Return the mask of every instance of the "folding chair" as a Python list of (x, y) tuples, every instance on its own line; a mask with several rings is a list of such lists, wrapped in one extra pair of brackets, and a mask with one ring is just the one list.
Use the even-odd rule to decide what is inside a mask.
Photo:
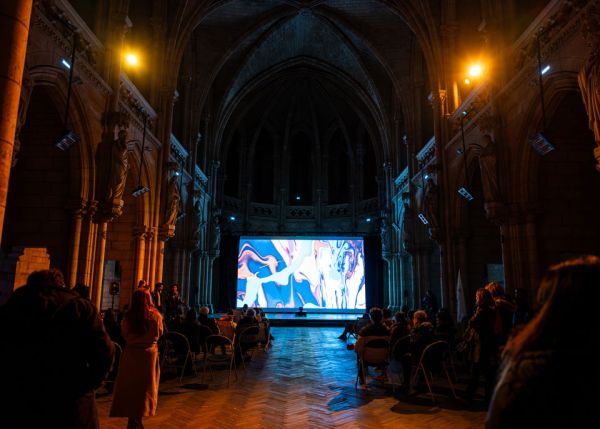
[[(235, 372), (235, 379), (237, 382), (237, 369), (234, 357), (235, 350), (232, 341), (228, 338), (222, 335), (211, 335), (206, 338), (205, 347), (203, 381), (208, 366), (211, 375), (211, 379), (214, 379), (213, 372), (213, 366), (218, 365), (228, 365), (228, 374), (227, 385), (229, 388), (231, 372), (233, 368)], [(216, 352), (218, 348), (221, 352)], [(224, 350), (226, 354), (222, 354)]]
[[(403, 382), (406, 383), (406, 381), (410, 379), (411, 375), (409, 371), (406, 367), (410, 368), (410, 364), (406, 364), (406, 362), (410, 362), (412, 358), (410, 350), (411, 350), (411, 335), (407, 335), (400, 338), (391, 346), (390, 351), (390, 360), (400, 364), (402, 367)], [(393, 390), (395, 393), (396, 385), (397, 383), (393, 383)], [(395, 369), (399, 369), (397, 363), (394, 367)], [(399, 377), (396, 379), (399, 380)]]
[(193, 357), (187, 337), (179, 332), (171, 331), (164, 334), (164, 345), (161, 366), (161, 372), (167, 368), (174, 368), (176, 372), (180, 369), (179, 381), (181, 382), (189, 362), (194, 374), (197, 375), (196, 369), (193, 364)]
[(364, 376), (365, 384), (367, 379), (369, 366), (380, 366), (387, 367), (389, 354), (389, 340), (381, 337), (366, 337), (361, 350), (358, 353), (358, 369), (355, 384), (355, 388), (357, 387), (361, 369)]
[(436, 403), (435, 397), (431, 386), (433, 382), (433, 378), (434, 374), (444, 373), (446, 377), (451, 390), (454, 397), (457, 398), (455, 390), (447, 369), (447, 353), (449, 353), (449, 346), (447, 341), (439, 340), (428, 345), (423, 351), (416, 367), (415, 373), (413, 377), (413, 386), (417, 381), (419, 374), (422, 373), (431, 396), (433, 402)]
[(259, 326), (249, 326), (241, 331), (239, 334), (234, 337), (234, 345), (235, 353), (238, 353), (241, 358), (242, 365), (244, 370), (246, 369), (244, 359), (243, 360), (244, 352), (251, 351), (251, 359), (254, 355), (254, 351), (258, 348), (259, 334)]
[(258, 340), (259, 344), (262, 344), (263, 351), (267, 352), (270, 346), (270, 326), (267, 320), (261, 320), (261, 322), (259, 322), (259, 329)]

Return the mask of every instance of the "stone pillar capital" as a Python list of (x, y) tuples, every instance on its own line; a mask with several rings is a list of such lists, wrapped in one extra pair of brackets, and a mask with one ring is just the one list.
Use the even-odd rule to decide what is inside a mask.
[(175, 226), (173, 225), (164, 225), (159, 228), (158, 233), (158, 239), (163, 242), (168, 240), (168, 239), (173, 237), (175, 234)]
[(150, 235), (151, 229), (145, 225), (138, 225), (133, 228), (132, 233), (135, 238), (143, 240), (148, 239)]

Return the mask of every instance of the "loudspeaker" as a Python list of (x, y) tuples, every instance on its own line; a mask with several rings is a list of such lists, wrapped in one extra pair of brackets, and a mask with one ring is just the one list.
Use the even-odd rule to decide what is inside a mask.
[(118, 295), (119, 293), (120, 286), (118, 282), (112, 282), (110, 286), (109, 293), (110, 295), (115, 296), (113, 295)]

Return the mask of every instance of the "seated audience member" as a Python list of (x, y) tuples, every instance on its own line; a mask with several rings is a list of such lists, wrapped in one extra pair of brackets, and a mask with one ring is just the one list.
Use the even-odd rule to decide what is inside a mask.
[(0, 426), (4, 428), (97, 428), (99, 424), (97, 415), (94, 390), (100, 386), (111, 366), (114, 349), (93, 304), (65, 286), (62, 273), (55, 269), (34, 272), (28, 277), (26, 285), (15, 290), (5, 305), (0, 308)]
[(447, 308), (441, 308), (436, 315), (435, 336), (437, 339), (447, 341), (451, 347), (455, 343), (456, 333), (456, 328), (454, 322), (450, 313)]
[(209, 318), (209, 314), (210, 310), (208, 307), (201, 307), (199, 313), (198, 320), (202, 325), (206, 326), (210, 329), (213, 334), (219, 334), (219, 329), (214, 319), (213, 318)]
[(392, 319), (392, 312), (389, 308), (386, 308), (382, 309), (383, 314), (383, 318), (382, 322), (390, 331), (394, 322)]
[(254, 309), (248, 309), (245, 316), (241, 319), (238, 322), (235, 329), (235, 342), (239, 342), (236, 348), (236, 361), (240, 363), (242, 359), (247, 350), (255, 345), (258, 341), (258, 331), (256, 337), (256, 342), (252, 341), (246, 341), (249, 339), (247, 337), (245, 342), (240, 341), (240, 337), (243, 331), (251, 327), (255, 327), (258, 329), (258, 323), (255, 318), (255, 313)]
[(390, 335), (390, 346), (393, 346), (399, 339), (409, 335), (410, 333), (410, 329), (407, 322), (405, 314), (400, 311), (395, 314), (395, 321), (391, 328)]
[(352, 334), (350, 335), (356, 334), (364, 327), (370, 324), (371, 319), (369, 313), (367, 312), (360, 318), (356, 322), (352, 323), (347, 323), (343, 332), (338, 338), (347, 341), (347, 334)]
[(188, 309), (185, 320), (182, 328), (182, 332), (188, 340), (190, 346), (190, 350), (194, 353), (198, 353), (203, 350), (206, 337), (211, 334), (210, 328), (203, 326), (198, 320), (196, 312), (194, 309)]
[(299, 307), (297, 312), (295, 314), (296, 317), (307, 317), (307, 313), (305, 311), (304, 313), (303, 307)]
[[(366, 326), (359, 331), (357, 340), (354, 346), (357, 356), (362, 352), (366, 338), (386, 339), (386, 347), (389, 342), (389, 329), (382, 323), (383, 313), (381, 309), (375, 307), (370, 310), (370, 315), (371, 323)], [(358, 365), (359, 377), (360, 383), (363, 388), (366, 386), (366, 378), (361, 365)], [(365, 366), (369, 366), (369, 362), (365, 362)]]
[(109, 309), (104, 312), (103, 321), (104, 327), (111, 340), (117, 343), (122, 347), (123, 347), (125, 343), (121, 333), (121, 329), (120, 324), (117, 320), (117, 314), (113, 309)]
[(530, 322), (508, 342), (504, 350), (504, 362), (487, 415), (486, 427), (490, 429), (516, 427), (563, 428), (576, 428), (591, 427), (597, 415), (599, 375), (597, 350), (600, 346), (600, 336), (586, 328), (597, 325), (597, 307), (600, 300), (600, 258), (593, 256), (584, 256), (551, 267), (542, 280), (537, 297), (539, 310)]
[(414, 359), (418, 360), (426, 347), (434, 341), (434, 329), (433, 325), (429, 320), (426, 311), (422, 310), (418, 310), (414, 312), (413, 319), (413, 326), (411, 330), (412, 343), (411, 350)]
[(178, 306), (177, 310), (175, 315), (169, 323), (167, 323), (168, 328), (170, 331), (174, 331), (182, 333), (184, 328), (185, 321), (187, 316), (187, 308), (184, 306)]
[(418, 310), (414, 312), (412, 326), (410, 333), (411, 339), (409, 349), (409, 354), (402, 359), (403, 370), (405, 375), (402, 390), (406, 393), (410, 392), (410, 387), (412, 366), (418, 363), (425, 348), (435, 340), (433, 324), (429, 320), (426, 311), (422, 310)]

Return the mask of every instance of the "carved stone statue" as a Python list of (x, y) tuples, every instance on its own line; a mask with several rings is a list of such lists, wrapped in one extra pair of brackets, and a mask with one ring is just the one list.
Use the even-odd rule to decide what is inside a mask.
[(202, 209), (200, 203), (200, 199), (197, 199), (193, 207), (192, 211), (193, 215), (192, 220), (192, 242), (196, 243), (196, 245), (199, 245), (201, 237), (201, 232), (202, 224), (201, 220), (202, 214)]
[(439, 226), (439, 217), (438, 188), (433, 179), (429, 178), (426, 182), (424, 191), (423, 204), (423, 211), (428, 221), (430, 237), (435, 240), (438, 236)]
[(111, 148), (111, 161), (109, 181), (106, 197), (106, 201), (118, 201), (122, 199), (125, 188), (128, 171), (128, 161), (127, 130), (121, 129), (118, 133), (118, 138), (113, 141)]
[(389, 252), (391, 251), (390, 242), (391, 242), (390, 237), (390, 232), (388, 226), (388, 222), (386, 217), (382, 217), (381, 219), (380, 232), (382, 247), (382, 252)]
[(404, 202), (403, 216), (402, 223), (402, 240), (403, 246), (405, 251), (410, 252), (412, 251), (412, 246), (414, 242), (414, 211), (410, 206), (408, 202)]
[(479, 155), (479, 163), (481, 175), (484, 199), (485, 202), (497, 202), (501, 201), (497, 167), (497, 157), (495, 144), (489, 135), (484, 135), (481, 142), (482, 149)]
[(167, 194), (167, 203), (165, 213), (165, 225), (171, 226), (175, 226), (179, 212), (180, 212), (181, 198), (179, 189), (178, 176), (173, 175), (169, 181), (168, 185)]
[(220, 219), (220, 215), (215, 214), (212, 219), (211, 243), (211, 250), (217, 250), (220, 248), (221, 232), (220, 224), (221, 220)]

